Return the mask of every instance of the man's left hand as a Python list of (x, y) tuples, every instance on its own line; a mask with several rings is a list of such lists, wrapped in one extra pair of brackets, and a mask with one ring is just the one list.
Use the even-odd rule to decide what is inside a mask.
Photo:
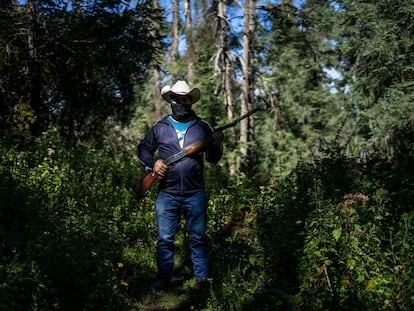
[(213, 140), (213, 146), (217, 147), (221, 145), (223, 143), (224, 139), (224, 135), (222, 131), (216, 131), (218, 132), (214, 132), (212, 136)]

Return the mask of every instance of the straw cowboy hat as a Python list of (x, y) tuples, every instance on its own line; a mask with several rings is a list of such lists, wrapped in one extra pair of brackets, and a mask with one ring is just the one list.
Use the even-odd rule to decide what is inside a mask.
[(201, 93), (199, 89), (198, 88), (194, 88), (191, 90), (189, 86), (185, 81), (181, 80), (179, 80), (171, 87), (168, 85), (164, 86), (161, 91), (161, 95), (164, 100), (170, 103), (172, 94), (173, 95), (188, 96), (191, 98), (192, 105), (200, 99)]

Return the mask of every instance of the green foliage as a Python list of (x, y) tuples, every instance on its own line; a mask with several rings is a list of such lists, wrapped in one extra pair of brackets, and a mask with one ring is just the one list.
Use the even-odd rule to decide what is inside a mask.
[(0, 171), (3, 177), (0, 183), (0, 236), (1, 240), (0, 275), (3, 281), (0, 288), (1, 308), (17, 310), (39, 309), (50, 310), (93, 310), (104, 305), (107, 311), (140, 308), (195, 308), (201, 310), (304, 310), (339, 309), (346, 304), (348, 310), (385, 310), (395, 308), (409, 311), (412, 307), (414, 260), (411, 249), (414, 242), (412, 170), (405, 162), (387, 163), (383, 161), (369, 162), (363, 165), (338, 157), (330, 157), (297, 167), (292, 174), (281, 180), (254, 181), (252, 176), (241, 175), (234, 181), (219, 177), (225, 174), (218, 168), (206, 174), (209, 192), (209, 212), (208, 233), (210, 238), (213, 284), (204, 295), (196, 291), (192, 276), (188, 237), (184, 230), (177, 232), (176, 249), (176, 266), (174, 288), (165, 295), (149, 291), (149, 285), (156, 272), (154, 243), (156, 233), (153, 205), (155, 186), (146, 198), (137, 203), (131, 192), (131, 184), (142, 172), (132, 153), (118, 154), (102, 150), (66, 150), (56, 137), (46, 137), (42, 140), (8, 138), (2, 141)]
[[(0, 273), (4, 282), (0, 291), (2, 296), (3, 306), (18, 310), (38, 308), (52, 310), (93, 309), (96, 305), (106, 306), (107, 310), (119, 309), (127, 302), (126, 291), (128, 287), (123, 270), (127, 263), (124, 252), (129, 246), (136, 245), (138, 236), (143, 241), (151, 230), (147, 222), (141, 222), (140, 211), (135, 208), (136, 204), (130, 192), (130, 185), (137, 174), (137, 163), (120, 161), (107, 155), (101, 151), (92, 150), (86, 154), (63, 149), (58, 145), (44, 145), (34, 152), (28, 149), (11, 146), (2, 149), (1, 168), (2, 172), (1, 195), (3, 199), (0, 210), (1, 218), (0, 234), (2, 238), (2, 253), (0, 267)], [(22, 297), (17, 301), (9, 297)]]
[(376, 149), (382, 154), (387, 154), (390, 158), (403, 159), (411, 156), (414, 152), (414, 143), (412, 139), (414, 132), (414, 109), (412, 104), (414, 99), (414, 85), (407, 84), (401, 85), (396, 88), (389, 88), (383, 98), (373, 107), (366, 112), (373, 117), (369, 125), (371, 134), (370, 147)]
[(412, 42), (413, 26), (409, 21), (414, 17), (414, 7), (412, 3), (407, 5), (404, 1), (346, 1), (337, 1), (342, 13), (337, 15), (336, 23), (340, 23), (343, 47), (341, 48), (347, 61), (352, 65), (351, 70), (354, 86), (368, 98), (369, 104), (373, 104), (387, 92), (387, 88), (405, 81), (411, 81), (413, 68), (412, 59)]
[[(153, 23), (162, 19), (158, 11), (153, 10), (148, 1), (141, 1), (133, 8), (127, 7), (119, 1), (78, 1), (71, 7), (59, 2), (32, 1), (27, 4), (17, 4), (9, 6), (0, 12), (8, 19), (2, 20), (0, 48), (1, 53), (0, 97), (3, 103), (0, 120), (2, 129), (19, 128), (21, 115), (17, 113), (19, 107), (29, 105), (35, 116), (32, 123), (26, 122), (34, 134), (39, 135), (51, 126), (56, 127), (70, 145), (92, 138), (95, 144), (102, 143), (104, 122), (110, 117), (124, 124), (131, 118), (135, 101), (135, 88), (143, 84), (144, 80), (159, 48), (159, 40), (152, 31)], [(20, 29), (16, 31), (17, 24)]]
[[(330, 174), (332, 178), (330, 182), (320, 175), (314, 177), (314, 184), (310, 190), (308, 204), (313, 207), (306, 220), (303, 253), (300, 266), (300, 291), (297, 297), (301, 309), (312, 310), (339, 308), (346, 305), (348, 310), (387, 310), (391, 309), (408, 310), (412, 308), (412, 287), (406, 285), (408, 281), (406, 271), (411, 269), (412, 260), (401, 245), (412, 238), (412, 219), (405, 211), (409, 206), (409, 195), (399, 204), (395, 198), (398, 194), (407, 193), (404, 183), (404, 178), (400, 179), (398, 187), (394, 184), (396, 176), (382, 166), (383, 171), (377, 175), (374, 171), (356, 170), (343, 162), (341, 170), (332, 170)], [(344, 186), (347, 182), (351, 186), (347, 190)], [(342, 199), (337, 198), (341, 192), (344, 193)], [(402, 222), (406, 228), (401, 231)], [(343, 174), (344, 170), (353, 174)], [(329, 164), (325, 162), (325, 167), (329, 168)], [(333, 191), (332, 186), (340, 191)], [(353, 191), (349, 193), (342, 192), (348, 190)]]
[(322, 13), (316, 8), (309, 4), (309, 13), (302, 12), (294, 6), (292, 1), (283, 1), (280, 5), (273, 8), (266, 17), (269, 24), (267, 34), (264, 39), (263, 50), (264, 55), (261, 78), (263, 82), (262, 88), (269, 91), (265, 98), (272, 97), (275, 103), (267, 117), (257, 122), (256, 131), (259, 149), (264, 152), (258, 152), (261, 173), (270, 173), (272, 177), (283, 177), (290, 173), (300, 160), (308, 158), (310, 154), (319, 152), (322, 139), (333, 140), (338, 130), (338, 122), (341, 118), (340, 95), (334, 95), (330, 88), (331, 78), (327, 75), (325, 70), (334, 66), (333, 47), (329, 45), (328, 32), (320, 26)]
[(255, 231), (257, 216), (256, 204), (257, 196), (256, 190), (248, 185), (245, 176), (241, 176), (235, 184), (226, 189), (222, 189), (217, 192), (211, 194), (209, 209), (209, 235), (211, 236), (213, 273), (216, 283), (213, 289), (212, 298), (209, 305), (211, 310), (240, 310), (244, 309), (255, 310), (271, 310), (272, 301), (275, 297), (262, 298), (261, 307), (257, 309), (256, 297), (266, 292), (265, 286), (269, 282), (269, 278), (266, 260), (261, 242), (257, 237)]
[[(148, 1), (141, 1), (135, 9), (127, 9), (117, 1), (91, 2), (77, 1), (72, 9), (60, 7), (61, 3), (38, 1), (36, 53), (29, 46), (31, 11), (21, 4), (2, 3), (0, 11), (0, 93), (1, 105), (0, 185), (0, 310), (126, 310), (143, 309), (252, 310), (413, 310), (414, 280), (413, 168), (412, 58), (413, 5), (404, 1), (314, 1), (304, 2), (302, 8), (295, 8), (291, 0), (262, 8), (255, 55), (257, 84), (254, 90), (267, 105), (266, 110), (255, 115), (254, 129), (256, 162), (249, 175), (228, 178), (228, 165), (236, 165), (240, 158), (231, 148), (237, 144), (237, 130), (226, 135), (225, 160), (218, 166), (206, 165), (206, 179), (210, 197), (208, 232), (211, 243), (212, 268), (214, 280), (205, 297), (196, 291), (192, 276), (187, 234), (183, 231), (177, 233), (175, 288), (167, 293), (153, 293), (147, 288), (155, 273), (154, 186), (146, 198), (137, 203), (131, 194), (131, 183), (143, 173), (134, 157), (136, 143), (150, 127), (152, 107), (148, 99), (149, 89), (142, 86), (161, 39), (152, 37), (153, 23), (162, 19)], [(211, 77), (215, 40), (211, 25), (203, 24), (194, 31), (197, 44), (194, 82), (204, 94), (197, 107), (199, 114), (214, 126), (226, 123), (220, 82)], [(35, 138), (26, 132), (35, 125), (46, 130)], [(233, 32), (229, 45), (237, 51), (238, 34)], [(234, 72), (233, 93), (239, 94), (237, 68)], [(336, 80), (326, 74), (333, 67), (342, 77)], [(90, 149), (85, 146), (102, 146), (105, 140), (106, 148)], [(67, 149), (72, 142), (78, 149)], [(87, 145), (85, 138), (94, 139)]]
[(414, 15), (414, 7), (412, 3), (407, 4), (403, 1), (345, 1), (336, 1), (336, 11), (332, 20), (335, 30), (332, 34), (336, 44), (336, 52), (341, 64), (340, 68), (344, 79), (342, 83), (349, 86), (350, 94), (349, 108), (351, 112), (357, 116), (358, 121), (353, 130), (355, 139), (349, 143), (360, 152), (387, 157), (399, 159), (408, 153), (412, 153), (412, 129), (413, 121), (411, 104), (413, 77), (413, 27), (411, 21)]

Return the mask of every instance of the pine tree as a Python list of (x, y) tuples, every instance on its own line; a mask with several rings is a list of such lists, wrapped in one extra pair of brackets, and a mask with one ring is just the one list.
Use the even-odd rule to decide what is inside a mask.
[(280, 5), (262, 8), (268, 12), (266, 40), (263, 47), (265, 53), (263, 68), (263, 84), (262, 88), (268, 90), (268, 95), (275, 98), (272, 107), (271, 118), (265, 120), (259, 126), (261, 150), (265, 151), (259, 155), (263, 173), (269, 168), (274, 175), (281, 176), (290, 172), (300, 159), (305, 159), (318, 152), (323, 141), (333, 140), (340, 123), (340, 106), (329, 86), (329, 79), (324, 71), (330, 64), (328, 55), (332, 52), (328, 44), (329, 39), (324, 31), (319, 31), (312, 14), (318, 14), (310, 7), (296, 8), (292, 1), (283, 1)]
[(356, 114), (356, 132), (358, 141), (354, 148), (360, 152), (368, 153), (370, 157), (377, 157), (398, 158), (407, 156), (413, 152), (414, 117), (412, 101), (414, 97), (414, 53), (413, 49), (414, 39), (414, 27), (412, 21), (414, 17), (414, 3), (403, 1), (381, 1), (338, 1), (336, 22), (338, 31), (338, 54), (341, 62), (346, 70), (345, 81), (349, 88), (352, 96), (352, 104), (351, 108)]

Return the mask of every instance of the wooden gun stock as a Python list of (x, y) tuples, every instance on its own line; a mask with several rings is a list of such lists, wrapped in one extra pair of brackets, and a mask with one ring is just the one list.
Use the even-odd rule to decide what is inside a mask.
[(133, 186), (133, 190), (135, 194), (136, 198), (138, 200), (144, 197), (145, 193), (152, 185), (157, 178), (156, 173), (152, 171), (143, 176), (143, 178), (135, 182)]

